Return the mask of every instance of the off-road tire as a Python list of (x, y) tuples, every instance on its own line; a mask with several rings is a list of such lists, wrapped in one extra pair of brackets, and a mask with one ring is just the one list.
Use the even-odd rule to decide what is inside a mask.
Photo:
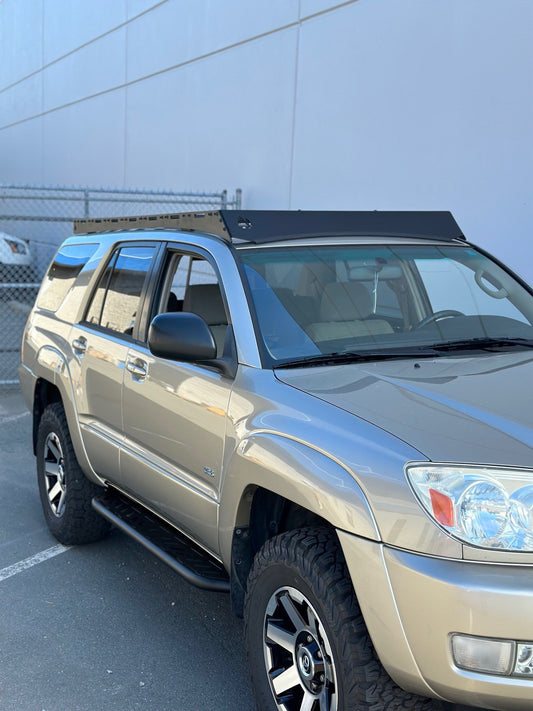
[[(281, 706), (276, 702), (267, 673), (264, 636), (267, 607), (275, 592), (286, 587), (300, 592), (311, 604), (327, 637), (332, 654), (337, 686), (337, 711), (388, 711), (392, 710), (439, 711), (443, 708), (440, 702), (406, 692), (396, 685), (383, 668), (373, 647), (354, 593), (343, 555), (334, 532), (319, 527), (288, 532), (268, 540), (257, 554), (249, 576), (245, 601), (245, 635), (249, 668), (258, 704), (258, 711), (280, 711)], [(319, 704), (316, 700), (311, 711), (318, 711)]]
[[(103, 490), (88, 480), (79, 466), (73, 447), (63, 406), (59, 402), (46, 406), (39, 423), (37, 441), (37, 475), (40, 497), (46, 522), (53, 535), (64, 545), (73, 545), (93, 542), (101, 539), (107, 535), (111, 525), (92, 508), (91, 499)], [(51, 464), (55, 467), (61, 462), (62, 485), (64, 496), (61, 500), (61, 492), (51, 499), (53, 485), (59, 486), (57, 477), (50, 476)], [(54, 452), (58, 451), (61, 455), (60, 459)], [(58, 510), (57, 501), (61, 501), (61, 505)]]

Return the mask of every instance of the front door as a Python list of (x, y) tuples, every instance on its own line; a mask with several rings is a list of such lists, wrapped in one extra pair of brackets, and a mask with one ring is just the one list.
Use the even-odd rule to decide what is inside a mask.
[[(154, 357), (145, 346), (131, 345), (127, 357), (123, 395), (123, 408), (125, 440), (121, 453), (121, 473), (123, 487), (215, 553), (218, 549), (218, 495), (221, 473), (228, 402), (233, 381), (214, 370), (197, 364), (170, 361)], [(207, 260), (172, 251), (167, 258), (158, 311), (182, 310), (197, 313), (209, 324), (218, 345), (222, 349), (228, 321), (215, 271)]]

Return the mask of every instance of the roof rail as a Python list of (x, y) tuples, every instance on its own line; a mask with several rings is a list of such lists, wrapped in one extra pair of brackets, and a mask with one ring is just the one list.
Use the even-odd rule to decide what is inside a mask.
[(378, 236), (419, 238), (448, 241), (465, 239), (461, 230), (450, 212), (337, 211), (237, 210), (219, 210), (199, 213), (182, 213), (133, 217), (79, 219), (74, 221), (74, 234), (88, 234), (128, 230), (165, 229), (210, 233), (229, 241), (241, 241), (255, 243), (266, 243), (281, 240), (330, 236)]

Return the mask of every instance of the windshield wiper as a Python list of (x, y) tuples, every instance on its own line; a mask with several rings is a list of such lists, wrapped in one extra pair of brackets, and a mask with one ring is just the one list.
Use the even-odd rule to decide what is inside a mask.
[(393, 349), (384, 349), (377, 351), (344, 351), (310, 356), (283, 362), (274, 366), (276, 368), (292, 368), (309, 367), (317, 365), (332, 365), (348, 363), (384, 360), (388, 359), (403, 358), (437, 357), (447, 352), (475, 350), (496, 351), (501, 348), (517, 348), (528, 349), (533, 348), (533, 340), (521, 338), (500, 338), (478, 337), (425, 345), (400, 347)]
[(533, 348), (533, 340), (522, 338), (505, 338), (477, 337), (475, 338), (463, 339), (439, 343), (435, 343), (431, 344), (431, 348), (438, 352), (446, 351), (475, 350), (496, 350), (502, 348), (512, 348), (516, 347), (526, 349)]
[(398, 358), (408, 358), (439, 355), (432, 345), (429, 347), (421, 346), (415, 348), (409, 347), (404, 349), (400, 348), (392, 349), (385, 349), (378, 351), (344, 351), (327, 354), (321, 354), (283, 362), (273, 367), (277, 368), (292, 368), (307, 367), (317, 365), (334, 365), (338, 364), (382, 360)]
[(277, 368), (291, 368), (306, 367), (316, 365), (328, 365), (361, 361), (362, 357), (358, 354), (354, 353), (332, 353), (330, 354), (321, 354), (283, 362), (274, 366)]

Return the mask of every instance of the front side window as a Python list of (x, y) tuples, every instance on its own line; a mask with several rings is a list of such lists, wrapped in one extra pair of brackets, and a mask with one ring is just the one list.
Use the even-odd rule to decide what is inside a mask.
[(204, 319), (211, 331), (216, 342), (218, 355), (222, 355), (228, 323), (225, 307), (217, 275), (213, 267), (207, 260), (200, 257), (174, 252), (169, 257), (165, 282), (167, 286), (163, 290), (159, 312), (185, 312), (194, 313)]
[(343, 245), (333, 246), (240, 248), (239, 252), (251, 293), (262, 340), (267, 354), (274, 364), (301, 359), (340, 354), (421, 353), (453, 344), (463, 347), (497, 339), (515, 340), (523, 348), (533, 344), (533, 296), (508, 273), (488, 258), (469, 247), (457, 245)]
[(87, 312), (86, 321), (92, 324), (123, 334), (131, 336), (139, 309), (142, 292), (156, 250), (156, 246), (128, 246), (120, 249), (115, 252), (100, 278)]

